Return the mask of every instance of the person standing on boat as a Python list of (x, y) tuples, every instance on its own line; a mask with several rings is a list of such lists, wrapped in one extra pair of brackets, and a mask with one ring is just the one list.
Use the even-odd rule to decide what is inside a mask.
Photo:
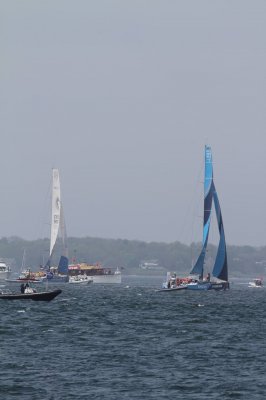
[(29, 284), (28, 281), (25, 285), (24, 289), (24, 293), (28, 293), (29, 291)]
[(22, 294), (23, 294), (25, 290), (24, 283), (22, 283), (20, 289)]

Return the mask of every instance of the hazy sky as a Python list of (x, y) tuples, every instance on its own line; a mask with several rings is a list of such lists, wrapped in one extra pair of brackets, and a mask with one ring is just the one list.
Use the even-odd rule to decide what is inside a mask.
[[(201, 220), (203, 204), (203, 188), (202, 181), (204, 145), (209, 143), (213, 152), (215, 181), (221, 205), (228, 244), (266, 245), (266, 0), (215, 0), (116, 0), (75, 0), (0, 0), (0, 115), (1, 159), (0, 177), (1, 187), (0, 237), (16, 235), (26, 239), (34, 239), (48, 235), (49, 211), (46, 207), (52, 167), (58, 167), (60, 172), (62, 197), (69, 236), (90, 236), (188, 243), (201, 240)], [(45, 220), (47, 231), (40, 227)]]

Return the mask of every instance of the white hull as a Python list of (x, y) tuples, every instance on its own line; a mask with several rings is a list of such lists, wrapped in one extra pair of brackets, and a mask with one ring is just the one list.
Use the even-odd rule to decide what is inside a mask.
[(69, 277), (69, 284), (72, 284), (85, 285), (89, 284), (93, 282), (93, 278), (92, 277), (76, 276), (72, 276), (74, 277)]
[(6, 280), (10, 277), (11, 273), (12, 272), (7, 271), (5, 272), (0, 272), (0, 280)]
[(252, 282), (250, 282), (248, 286), (248, 287), (253, 288), (263, 288), (262, 284), (261, 286), (259, 286), (257, 285)]
[(263, 279), (254, 279), (253, 281), (249, 282), (249, 283), (248, 287), (253, 288), (261, 288), (263, 287), (262, 280)]
[(0, 261), (0, 280), (5, 280), (9, 278), (11, 274), (11, 270), (9, 266), (7, 266), (5, 262)]

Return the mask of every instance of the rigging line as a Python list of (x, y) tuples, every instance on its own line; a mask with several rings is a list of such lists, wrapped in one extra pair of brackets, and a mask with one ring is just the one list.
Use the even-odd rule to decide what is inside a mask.
[[(196, 193), (199, 189), (199, 185), (196, 185), (195, 182), (197, 183), (201, 181), (200, 177), (201, 177), (204, 166), (204, 160), (201, 162), (199, 170), (193, 185), (193, 193), (191, 197), (189, 202), (187, 202), (187, 205), (186, 210), (184, 214), (183, 222), (181, 225), (180, 233), (180, 237), (181, 239), (181, 236), (186, 243), (185, 236), (190, 236), (190, 239), (188, 240), (190, 247), (193, 240), (194, 235), (195, 237), (194, 228), (195, 222), (196, 208), (198, 211), (199, 207), (199, 204), (201, 204), (201, 201), (200, 196), (196, 196)], [(188, 215), (192, 216), (192, 220), (188, 225)], [(195, 201), (196, 197), (198, 199), (196, 204), (195, 206)], [(193, 254), (191, 254), (191, 259), (193, 258)], [(190, 230), (190, 234), (188, 233)]]
[[(202, 193), (201, 194), (201, 195), (196, 196), (197, 185), (194, 186), (194, 190), (193, 197), (195, 202), (194, 204), (193, 217), (191, 223), (191, 238), (190, 240), (191, 244), (195, 242), (195, 246), (190, 245), (191, 258), (192, 262), (192, 267), (197, 257), (198, 259), (198, 246), (196, 245), (195, 238), (195, 229), (196, 221), (197, 219), (197, 222), (200, 217), (201, 223), (202, 226), (203, 218), (202, 211), (198, 211), (201, 209), (202, 205)], [(202, 159), (200, 168), (196, 181), (201, 183), (200, 187), (202, 192), (202, 190), (202, 184), (204, 188), (204, 183), (200, 178), (204, 173), (205, 160), (203, 159)], [(195, 257), (195, 251), (197, 255)], [(198, 187), (199, 189), (199, 184)], [(202, 243), (202, 238), (201, 241)]]
[[(47, 225), (51, 227), (51, 221), (47, 222), (48, 215), (51, 215), (50, 207), (51, 200), (52, 176), (50, 176), (49, 183), (48, 187), (46, 191), (46, 194), (43, 200), (42, 209), (40, 214), (40, 219), (36, 219), (36, 233), (35, 237), (38, 238), (49, 238), (50, 234), (50, 232), (47, 237), (47, 232), (45, 232)], [(38, 223), (38, 228), (37, 226)]]
[[(192, 243), (192, 239), (194, 236), (194, 222), (195, 224), (194, 218), (196, 213), (195, 208), (196, 210), (195, 201), (196, 197), (197, 199), (196, 192), (199, 190), (198, 185), (194, 184), (193, 187), (193, 192), (190, 200), (187, 204), (186, 210), (184, 214), (183, 222), (181, 225), (180, 233), (180, 237), (185, 237), (185, 230), (190, 230), (190, 243)], [(203, 169), (204, 165), (204, 160), (203, 160), (199, 169), (194, 183), (196, 182), (200, 182), (200, 177), (202, 174)], [(189, 225), (191, 226), (188, 226), (188, 218), (189, 214), (190, 216), (192, 215), (192, 221)], [(199, 199), (197, 202), (197, 206), (199, 207), (199, 201), (200, 203)]]
[[(194, 202), (194, 208), (192, 213), (191, 232), (191, 237), (190, 241), (191, 243), (195, 241), (195, 229), (196, 219), (198, 222), (199, 215), (200, 213), (200, 218), (202, 222), (203, 216), (202, 218), (202, 213), (203, 212), (199, 213), (199, 210), (202, 206), (202, 195), (200, 196), (196, 196), (196, 192), (199, 190), (199, 186), (195, 184), (192, 198), (192, 202)], [(197, 177), (195, 182), (201, 182), (200, 177), (202, 175), (204, 168), (204, 160), (203, 160)], [(200, 190), (202, 190), (202, 187), (200, 187)]]

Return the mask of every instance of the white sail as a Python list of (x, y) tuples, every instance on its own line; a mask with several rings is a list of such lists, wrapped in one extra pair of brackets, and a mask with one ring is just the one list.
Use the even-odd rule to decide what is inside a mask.
[(60, 188), (59, 172), (58, 169), (53, 169), (52, 172), (52, 215), (51, 224), (50, 245), (50, 258), (51, 256), (54, 248), (59, 232), (60, 223), (61, 209)]

